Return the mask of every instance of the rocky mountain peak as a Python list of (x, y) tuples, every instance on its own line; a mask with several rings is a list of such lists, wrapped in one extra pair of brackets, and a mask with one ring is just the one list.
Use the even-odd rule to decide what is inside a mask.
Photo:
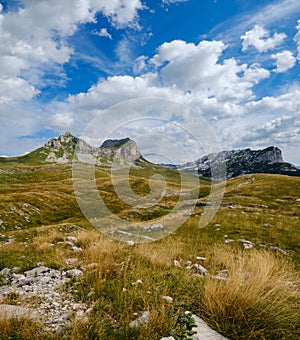
[(194, 171), (205, 177), (211, 177), (211, 172), (212, 166), (217, 166), (225, 163), (226, 167), (226, 178), (230, 178), (239, 176), (243, 174), (258, 173), (271, 173), (293, 175), (300, 176), (300, 171), (292, 164), (284, 162), (281, 150), (277, 147), (271, 146), (261, 150), (251, 150), (250, 148), (237, 150), (228, 150), (210, 154), (204, 156), (194, 162), (190, 162), (178, 167), (181, 170)]
[(109, 139), (104, 141), (100, 148), (118, 148), (131, 141), (132, 141), (129, 137), (122, 139)]
[(83, 140), (74, 136), (68, 131), (57, 138), (53, 138), (46, 143), (44, 147), (47, 152), (46, 162), (67, 163), (73, 161), (74, 152), (81, 154), (81, 160), (91, 163), (94, 163), (99, 165), (105, 163), (111, 163), (114, 158), (129, 162), (133, 162), (139, 159), (141, 155), (135, 142), (129, 138), (109, 140), (104, 141), (100, 147), (93, 147), (91, 146)]

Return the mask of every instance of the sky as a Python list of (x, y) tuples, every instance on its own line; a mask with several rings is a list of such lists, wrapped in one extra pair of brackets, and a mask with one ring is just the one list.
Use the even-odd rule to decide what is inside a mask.
[[(0, 0), (0, 155), (21, 155), (43, 145), (49, 139), (67, 131), (79, 136), (86, 136), (87, 127), (97, 127), (97, 133), (90, 137), (91, 142), (99, 143), (108, 137), (124, 138), (129, 137), (137, 141), (142, 153), (150, 156), (160, 143), (160, 153), (168, 152), (167, 143), (183, 148), (184, 152), (173, 155), (171, 161), (177, 163), (199, 158), (210, 147), (202, 145), (208, 128), (217, 141), (220, 149), (263, 148), (274, 145), (282, 149), (285, 160), (300, 166), (300, 0), (122, 0)], [(200, 148), (197, 139), (202, 139)], [(163, 141), (168, 136), (168, 143)]]

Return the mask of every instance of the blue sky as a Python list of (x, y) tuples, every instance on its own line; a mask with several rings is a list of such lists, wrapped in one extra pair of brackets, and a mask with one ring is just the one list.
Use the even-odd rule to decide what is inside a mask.
[[(217, 138), (222, 149), (243, 148), (248, 147), (256, 149), (274, 145), (282, 148), (285, 160), (300, 165), (300, 4), (299, 0), (180, 0), (85, 0), (0, 0), (0, 155), (19, 155), (40, 146), (50, 138), (68, 130), (80, 136), (91, 121), (104, 112), (107, 120), (115, 121), (107, 109), (123, 101), (141, 98), (159, 98), (177, 102), (194, 110), (196, 116), (168, 114), (156, 112), (157, 116), (165, 119), (159, 126), (148, 120), (142, 128), (130, 124), (122, 130), (112, 132), (113, 137), (130, 137), (137, 140), (143, 153), (150, 153), (158, 144), (146, 136), (149, 131), (164, 134), (172, 126), (166, 120), (180, 124), (195, 122), (199, 116), (205, 120)], [(203, 151), (182, 132), (172, 127), (170, 134), (173, 139), (185, 146), (192, 158), (199, 158)], [(104, 133), (99, 125), (97, 142), (106, 137), (108, 130)], [(126, 120), (127, 109), (121, 105), (122, 122)], [(180, 162), (187, 161), (183, 155), (173, 161)], [(140, 115), (146, 114), (141, 106)]]

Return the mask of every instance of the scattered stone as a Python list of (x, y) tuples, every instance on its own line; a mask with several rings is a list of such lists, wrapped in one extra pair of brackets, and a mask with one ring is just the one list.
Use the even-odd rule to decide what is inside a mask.
[(86, 267), (87, 270), (92, 270), (97, 268), (98, 267), (98, 263), (92, 262), (94, 263), (87, 264)]
[(77, 243), (78, 241), (76, 237), (71, 236), (67, 236), (65, 239), (66, 243), (67, 242)]
[(226, 240), (223, 242), (227, 243), (231, 243), (235, 241), (232, 239), (225, 239)]
[(66, 277), (71, 278), (78, 278), (82, 276), (83, 274), (83, 272), (81, 270), (77, 269), (70, 269), (72, 270), (68, 270), (64, 273)]
[(252, 242), (244, 239), (239, 239), (238, 241), (242, 243), (243, 243), (244, 247), (246, 245), (251, 245), (252, 247), (256, 244)]
[(168, 303), (172, 304), (173, 302), (173, 298), (169, 296), (162, 296), (162, 299), (166, 300)]
[(141, 316), (134, 320), (129, 323), (129, 327), (132, 328), (134, 328), (144, 326), (148, 323), (150, 322), (150, 313), (148, 311), (144, 311), (141, 315)]
[(177, 267), (181, 267), (181, 265), (179, 261), (175, 259), (173, 261), (173, 265)]
[(87, 296), (88, 297), (90, 298), (95, 295), (95, 292), (92, 291), (88, 293)]
[(87, 316), (90, 316), (92, 313), (94, 309), (95, 308), (91, 307), (87, 309), (85, 313), (86, 313)]
[(287, 251), (283, 250), (280, 248), (279, 247), (270, 245), (269, 248), (274, 251), (278, 252), (284, 255), (289, 255)]
[(217, 274), (217, 275), (211, 277), (214, 279), (222, 281), (226, 281), (228, 277), (229, 271), (226, 269), (222, 270), (220, 270)]
[(208, 260), (204, 257), (196, 256), (196, 259), (201, 261), (205, 261)]
[(243, 243), (244, 249), (249, 249), (253, 248), (253, 245), (251, 244)]
[(4, 245), (8, 245), (13, 243), (17, 240), (12, 236), (9, 236), (8, 240), (4, 243)]
[(37, 267), (31, 270), (24, 272), (24, 275), (26, 275), (26, 277), (36, 277), (42, 274), (43, 273), (45, 273), (50, 272), (50, 268), (44, 266), (41, 266)]
[(164, 226), (160, 223), (155, 223), (153, 224), (144, 226), (144, 229), (148, 231), (154, 231), (164, 229)]
[(78, 262), (78, 259), (76, 258), (69, 258), (65, 260), (65, 264), (68, 265), (72, 265)]
[(11, 272), (11, 269), (9, 268), (5, 268), (0, 271), (0, 276), (9, 276)]
[(136, 285), (143, 284), (142, 280), (138, 279), (137, 281), (132, 283), (132, 285)]
[(71, 249), (73, 252), (78, 253), (82, 252), (84, 250), (81, 248), (76, 246), (72, 246)]
[(136, 243), (134, 241), (130, 240), (125, 243), (129, 246), (132, 246)]
[(37, 310), (30, 308), (26, 308), (21, 306), (5, 304), (1, 304), (0, 307), (0, 319), (6, 319), (15, 318), (19, 319), (22, 318), (28, 318), (36, 320), (39, 320), (41, 317)]
[(191, 268), (192, 270), (193, 268), (195, 272), (202, 275), (207, 276), (208, 274), (208, 273), (207, 269), (202, 266), (203, 265), (197, 264), (196, 263), (192, 265)]
[(160, 339), (162, 340), (174, 340), (176, 339), (172, 336), (168, 336), (170, 337), (164, 337)]
[(196, 340), (229, 340), (223, 336), (209, 327), (202, 319), (197, 316), (198, 315), (193, 314), (192, 316), (195, 321), (196, 326), (191, 330), (195, 332), (196, 333), (191, 336), (191, 339)]

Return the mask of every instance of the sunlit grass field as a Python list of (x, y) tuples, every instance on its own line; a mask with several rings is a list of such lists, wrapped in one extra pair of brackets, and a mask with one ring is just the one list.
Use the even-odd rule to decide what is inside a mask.
[[(0, 321), (0, 339), (7, 339), (108, 339), (159, 339), (170, 334), (175, 329), (178, 317), (188, 310), (203, 318), (211, 327), (230, 339), (296, 339), (300, 337), (299, 293), (300, 235), (299, 215), (300, 201), (300, 178), (277, 175), (258, 174), (243, 176), (227, 181), (223, 201), (212, 221), (202, 229), (198, 223), (205, 208), (199, 204), (186, 221), (176, 232), (155, 242), (130, 245), (104, 236), (86, 220), (79, 208), (74, 194), (71, 165), (42, 165), (1, 162), (0, 167), (0, 269), (19, 266), (21, 272), (33, 268), (39, 261), (54, 269), (64, 269), (66, 258), (77, 256), (78, 260), (74, 268), (97, 262), (97, 270), (85, 273), (80, 280), (74, 295), (78, 301), (89, 301), (94, 307), (88, 322), (73, 320), (72, 325), (58, 334), (43, 331), (43, 326), (27, 319)], [(109, 209), (119, 217), (133, 221), (151, 221), (168, 214), (178, 202), (178, 192), (180, 188), (180, 176), (176, 171), (148, 164), (144, 164), (130, 172), (130, 182), (132, 189), (137, 195), (144, 196), (150, 192), (149, 179), (154, 174), (160, 173), (166, 180), (168, 189), (172, 194), (164, 196), (154, 209), (132, 210), (128, 204), (116, 196), (108, 170), (97, 169), (95, 173), (97, 187)], [(150, 311), (151, 321), (143, 327), (130, 328), (129, 324), (140, 311)], [(83, 252), (75, 254), (61, 242), (68, 235), (75, 236)], [(206, 202), (211, 186), (208, 180), (199, 181), (200, 190), (197, 201)], [(208, 270), (209, 275), (203, 276), (188, 268), (187, 261), (200, 264)], [(244, 249), (242, 239), (255, 243), (251, 249)], [(227, 270), (226, 280), (214, 279), (223, 270)], [(166, 302), (161, 296), (173, 297), (173, 303)], [(5, 244), (12, 235), (15, 239), (15, 243)], [(279, 248), (283, 252), (271, 250), (270, 246)], [(141, 279), (142, 284), (133, 284)]]

